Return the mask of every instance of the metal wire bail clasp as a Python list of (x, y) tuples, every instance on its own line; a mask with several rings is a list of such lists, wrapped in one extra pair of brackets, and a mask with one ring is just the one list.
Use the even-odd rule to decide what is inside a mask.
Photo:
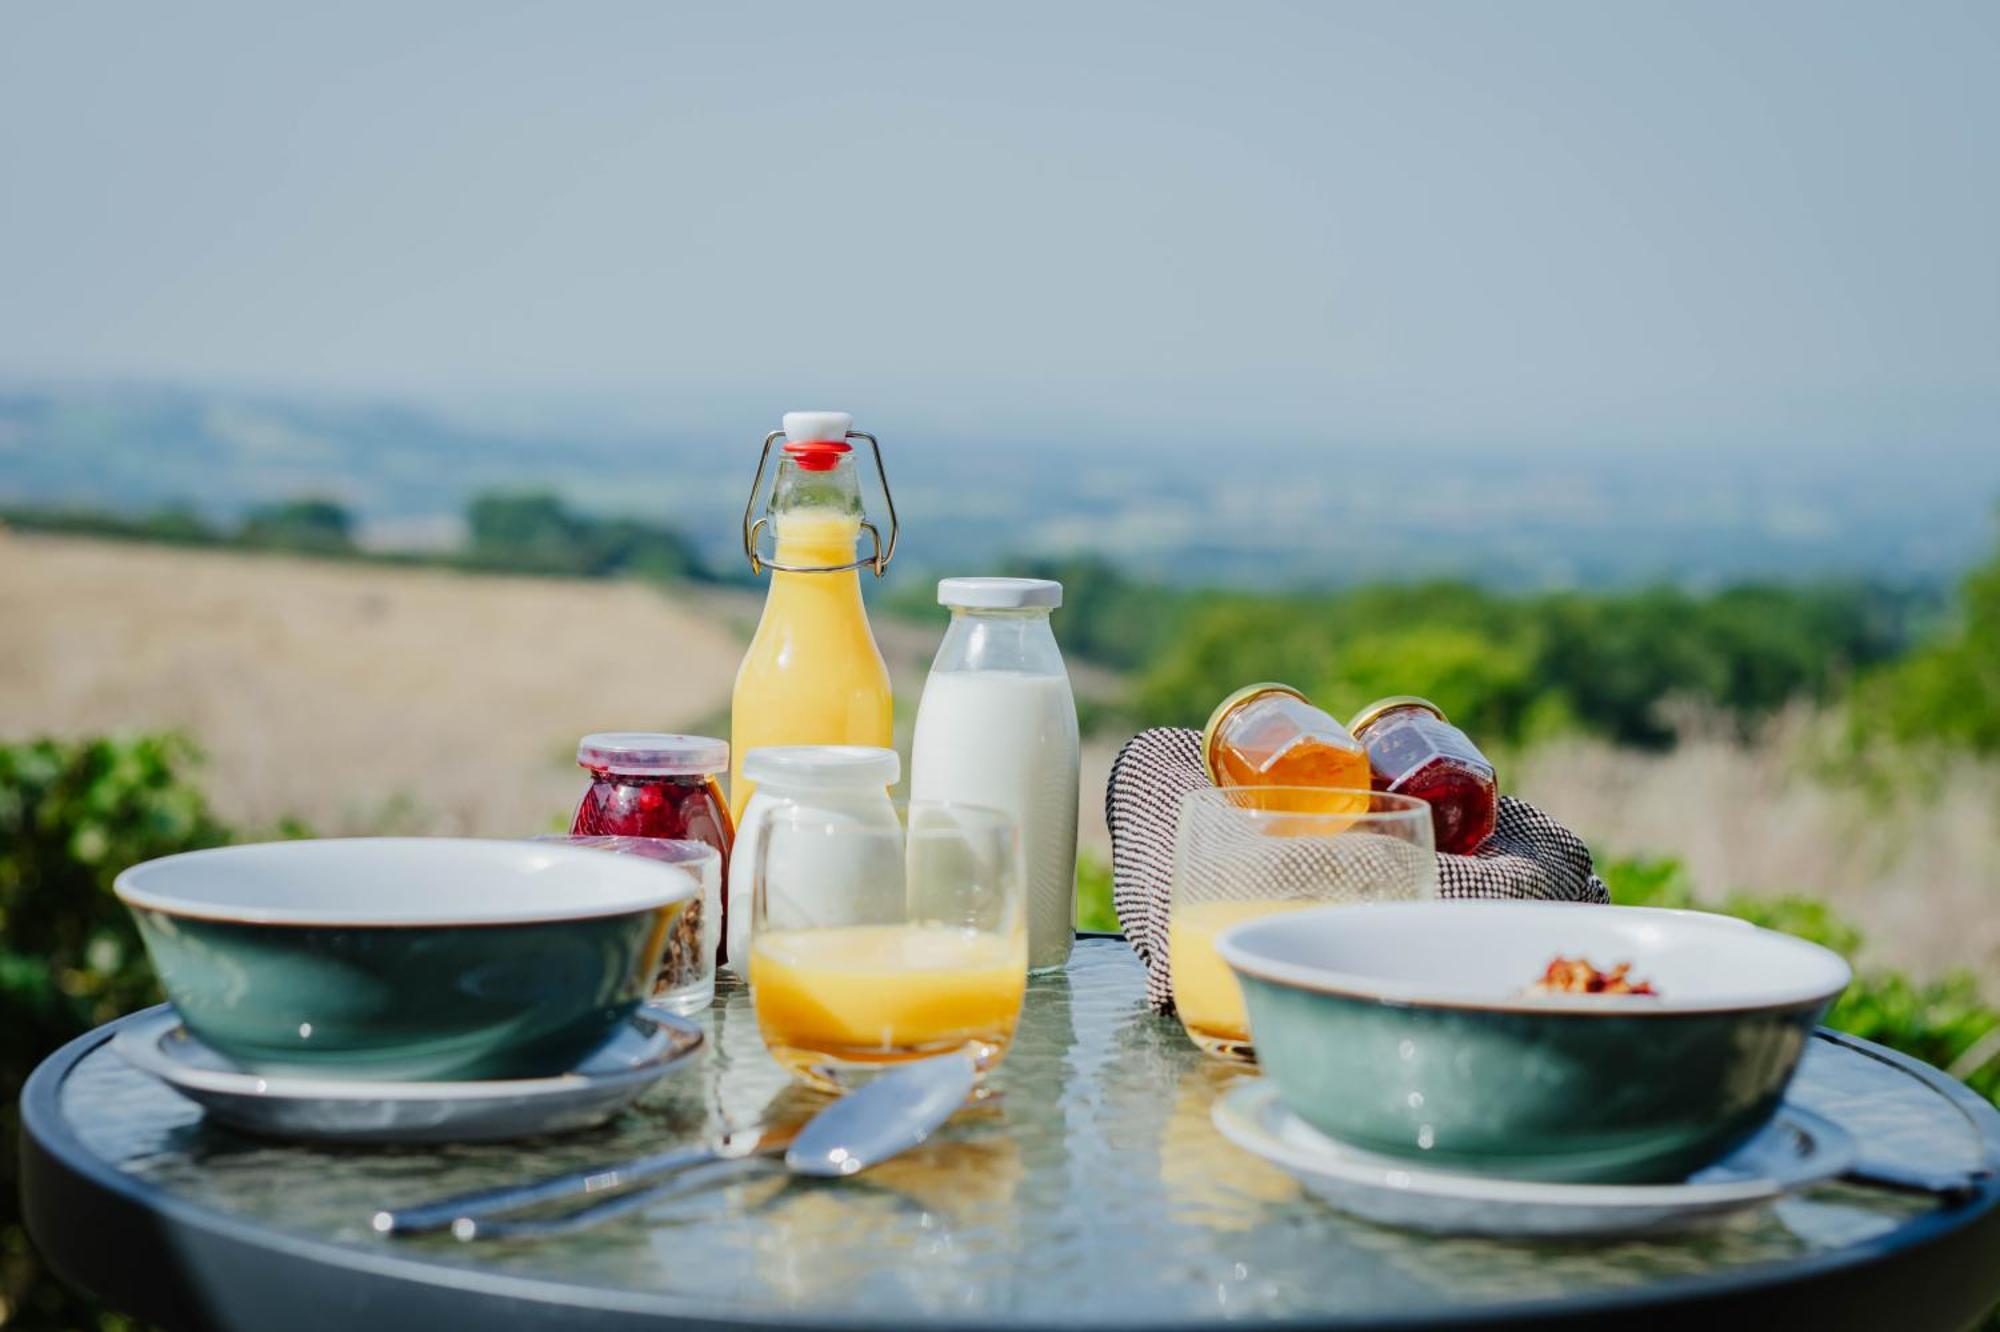
[(844, 438), (865, 440), (870, 448), (888, 512), (890, 527), (886, 547), (878, 528), (865, 518), (858, 524), (871, 538), (873, 554), (843, 564), (823, 566), (805, 566), (782, 564), (762, 557), (757, 548), (758, 533), (767, 526), (767, 517), (753, 517), (762, 491), (770, 453), (774, 444), (785, 436), (784, 430), (776, 430), (765, 437), (743, 516), (743, 546), (754, 575), (767, 568), (775, 571), (805, 573), (818, 572), (839, 572), (870, 567), (877, 578), (882, 577), (895, 552), (899, 535), (899, 523), (877, 440), (872, 434), (849, 430)]

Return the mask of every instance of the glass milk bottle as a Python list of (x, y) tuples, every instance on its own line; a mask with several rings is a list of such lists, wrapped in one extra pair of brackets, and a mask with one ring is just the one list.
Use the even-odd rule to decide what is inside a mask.
[(912, 801), (952, 801), (1000, 809), (1014, 817), (1020, 829), (1027, 894), (1030, 969), (1059, 968), (1067, 959), (1074, 934), (1076, 849), (1079, 785), (1079, 730), (1070, 683), (1050, 625), (1050, 614), (1061, 602), (1061, 584), (1047, 580), (971, 576), (941, 581), (938, 600), (951, 609), (951, 621), (929, 674), (916, 718), (910, 776)]
[[(888, 747), (892, 742), (891, 683), (863, 606), (857, 570), (866, 565), (880, 577), (895, 550), (898, 526), (875, 438), (851, 430), (852, 416), (838, 412), (786, 413), (783, 430), (767, 435), (743, 521), (744, 548), (754, 572), (771, 569), (771, 583), (761, 618), (741, 664), (732, 695), (730, 811), (739, 826), (755, 783), (743, 770), (744, 757), (759, 748), (818, 744)], [(887, 506), (890, 528), (887, 544), (865, 515), (850, 439), (868, 442)], [(763, 491), (772, 446), (784, 442), (767, 500)], [(770, 558), (758, 552), (759, 536), (768, 527), (776, 544)], [(871, 554), (857, 558), (857, 542), (864, 530), (871, 539)]]

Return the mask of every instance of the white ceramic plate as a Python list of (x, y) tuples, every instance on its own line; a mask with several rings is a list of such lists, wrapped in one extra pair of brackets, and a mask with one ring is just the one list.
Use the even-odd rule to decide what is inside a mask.
[(243, 1070), (196, 1039), (171, 1008), (120, 1028), (111, 1045), (132, 1066), (155, 1076), (223, 1122), (248, 1131), (273, 1136), (358, 1143), (428, 1143), (492, 1141), (568, 1131), (600, 1123), (628, 1105), (651, 1084), (699, 1050), (705, 1039), (696, 1025), (655, 1008), (644, 1008), (618, 1027), (610, 1039), (574, 1070), (549, 1078), (482, 1081), (396, 1082), (257, 1075)]
[(1680, 1229), (1718, 1220), (1839, 1175), (1854, 1162), (1855, 1145), (1849, 1133), (1829, 1121), (1787, 1104), (1764, 1130), (1732, 1155), (1677, 1184), (1632, 1185), (1548, 1183), (1414, 1169), (1406, 1162), (1349, 1147), (1324, 1136), (1286, 1110), (1268, 1078), (1239, 1081), (1218, 1098), (1212, 1109), (1213, 1124), (1228, 1140), (1286, 1170), (1317, 1195), (1341, 1210), (1379, 1223), (1432, 1232), (1510, 1237), (1579, 1237)]

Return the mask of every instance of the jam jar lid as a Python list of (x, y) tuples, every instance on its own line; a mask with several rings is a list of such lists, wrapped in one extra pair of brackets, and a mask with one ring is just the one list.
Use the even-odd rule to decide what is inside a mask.
[(1378, 699), (1359, 710), (1348, 724), (1348, 731), (1356, 736), (1388, 712), (1408, 707), (1413, 707), (1434, 715), (1438, 720), (1448, 722), (1448, 718), (1441, 708), (1427, 699), (1412, 695), (1396, 695)]
[(729, 768), (729, 744), (722, 739), (678, 734), (634, 732), (608, 732), (586, 735), (577, 746), (577, 761), (580, 767), (616, 774), (642, 776), (698, 776), (716, 774)]

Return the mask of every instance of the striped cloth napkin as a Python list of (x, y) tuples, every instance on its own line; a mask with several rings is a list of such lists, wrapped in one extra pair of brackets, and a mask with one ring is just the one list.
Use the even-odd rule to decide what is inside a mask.
[[(1172, 1011), (1167, 941), (1177, 815), (1181, 799), (1187, 792), (1211, 785), (1200, 754), (1200, 733), (1190, 729), (1156, 728), (1142, 732), (1124, 746), (1113, 763), (1106, 791), (1106, 814), (1113, 849), (1114, 905), (1126, 937), (1147, 968), (1147, 1000), (1155, 1011)], [(1437, 854), (1440, 896), (1449, 899), (1507, 899), (1607, 903), (1607, 886), (1594, 873), (1590, 852), (1580, 839), (1531, 804), (1502, 795), (1492, 838), (1473, 855)]]

